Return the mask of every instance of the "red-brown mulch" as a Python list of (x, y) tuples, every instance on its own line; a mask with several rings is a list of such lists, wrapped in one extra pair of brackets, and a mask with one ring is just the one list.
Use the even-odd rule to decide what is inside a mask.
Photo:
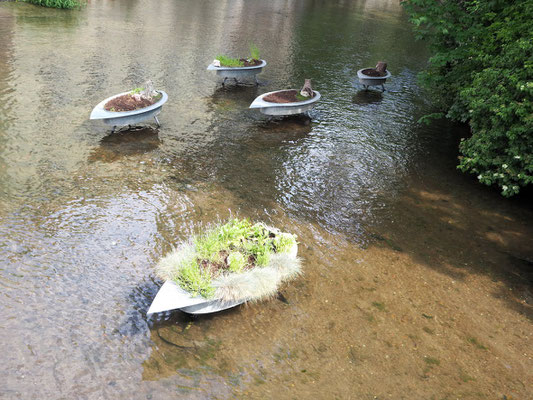
[(386, 73), (382, 73), (373, 68), (368, 68), (361, 71), (363, 74), (372, 77), (381, 77), (386, 76)]
[[(262, 99), (267, 102), (276, 103), (290, 103), (304, 101), (306, 100), (297, 97), (300, 91), (296, 90), (285, 90), (274, 93), (270, 94)], [(311, 97), (306, 99), (313, 98)], [(313, 96), (314, 98), (314, 93)]]
[(138, 109), (147, 107), (153, 104), (157, 101), (156, 99), (152, 100), (141, 98), (137, 100), (130, 94), (126, 94), (115, 98), (109, 101), (104, 105), (104, 109), (108, 111), (118, 112), (127, 111), (132, 111)]

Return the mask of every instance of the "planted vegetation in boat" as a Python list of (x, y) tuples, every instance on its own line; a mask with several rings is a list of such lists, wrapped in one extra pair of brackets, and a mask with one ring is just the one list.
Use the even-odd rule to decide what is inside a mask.
[(144, 88), (135, 88), (129, 93), (113, 98), (104, 105), (104, 109), (107, 111), (118, 112), (131, 111), (151, 106), (161, 99), (162, 94), (154, 90), (152, 82), (147, 81)]
[(199, 296), (209, 299), (215, 299), (224, 301), (257, 300), (275, 295), (281, 283), (299, 274), (301, 269), (300, 260), (296, 257), (297, 247), (296, 236), (268, 226), (262, 223), (253, 224), (246, 219), (234, 219), (224, 224), (216, 226), (194, 237), (163, 258), (157, 265), (157, 275), (164, 280), (171, 280), (193, 296)]
[(214, 65), (218, 67), (229, 67), (233, 68), (242, 67), (248, 67), (260, 65), (262, 64), (262, 60), (260, 58), (260, 53), (258, 48), (254, 44), (250, 44), (250, 58), (233, 58), (222, 55), (217, 56), (214, 61)]

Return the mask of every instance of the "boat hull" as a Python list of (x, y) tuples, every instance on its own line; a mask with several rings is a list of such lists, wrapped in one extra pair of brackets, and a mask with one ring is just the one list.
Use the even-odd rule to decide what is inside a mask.
[[(244, 299), (236, 301), (223, 301), (219, 299), (207, 299), (200, 297), (194, 297), (175, 283), (167, 279), (156, 295), (147, 313), (148, 314), (169, 311), (178, 309), (186, 313), (194, 315), (208, 314), (222, 311), (239, 305), (245, 303), (249, 299)], [(295, 245), (289, 252), (291, 258), (297, 258), (298, 246)]]

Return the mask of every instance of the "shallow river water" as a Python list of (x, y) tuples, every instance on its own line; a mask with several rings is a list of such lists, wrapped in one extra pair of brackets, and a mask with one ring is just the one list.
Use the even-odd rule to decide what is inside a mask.
[[(423, 44), (416, 42), (398, 1), (228, 0), (92, 0), (82, 10), (60, 11), (12, 2), (0, 2), (0, 338), (0, 399), (201, 399), (258, 398), (382, 399), (529, 398), (533, 376), (532, 307), (533, 214), (526, 198), (507, 200), (455, 170), (458, 141), (465, 129), (442, 122), (422, 127), (415, 121), (431, 110), (430, 95), (417, 87), (416, 76), (429, 56)], [(203, 225), (232, 215), (264, 221), (298, 235), (305, 274), (282, 288), (280, 299), (242, 306), (215, 315), (193, 319), (178, 311), (147, 318), (146, 311), (161, 284), (152, 271), (159, 258)], [(157, 128), (152, 124), (112, 133), (104, 124), (87, 120), (92, 107), (106, 97), (140, 85), (148, 78), (170, 95)], [(308, 77), (324, 97), (310, 114), (313, 119), (270, 119), (247, 107), (258, 94), (279, 88), (300, 87)], [(252, 41), (269, 64), (259, 78), (261, 86), (224, 87), (205, 69), (217, 54), (246, 55)], [(360, 91), (355, 71), (386, 60), (393, 75), (384, 91)]]

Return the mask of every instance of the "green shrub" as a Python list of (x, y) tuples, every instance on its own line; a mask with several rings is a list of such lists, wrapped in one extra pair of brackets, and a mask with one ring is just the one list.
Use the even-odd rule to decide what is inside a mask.
[(432, 53), (428, 68), (421, 76), (422, 83), (439, 96), (434, 100), (443, 112), (432, 116), (445, 116), (455, 121), (466, 122), (470, 125), (472, 136), (461, 141), (459, 148), (462, 154), (458, 167), (462, 171), (475, 174), (480, 182), (487, 185), (498, 185), (504, 196), (511, 196), (533, 182), (533, 26), (533, 0), (512, 1), (502, 0), (483, 1), (479, 0), (405, 0), (401, 3), (407, 11), (418, 37), (429, 41)]
[(23, 0), (26, 2), (46, 7), (54, 8), (67, 9), (79, 8), (82, 4), (82, 0), (78, 1), (79, 0)]

